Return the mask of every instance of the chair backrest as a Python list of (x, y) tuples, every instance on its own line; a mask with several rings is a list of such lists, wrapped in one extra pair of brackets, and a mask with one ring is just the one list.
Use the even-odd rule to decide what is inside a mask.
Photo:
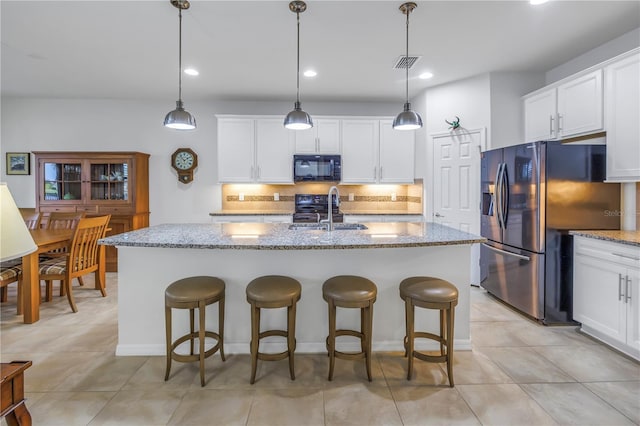
[(21, 214), (23, 218), (28, 229), (32, 230), (35, 229), (39, 229), (41, 225), (41, 217), (42, 217), (40, 212), (36, 212), (35, 209), (20, 209)]
[(51, 212), (49, 216), (46, 228), (49, 229), (75, 229), (78, 223), (81, 219), (85, 217), (85, 212)]
[(98, 240), (105, 236), (111, 215), (97, 217), (85, 218), (80, 219), (75, 229), (74, 234), (69, 250), (69, 264), (70, 272), (72, 276), (81, 275), (97, 269), (99, 261), (99, 249)]

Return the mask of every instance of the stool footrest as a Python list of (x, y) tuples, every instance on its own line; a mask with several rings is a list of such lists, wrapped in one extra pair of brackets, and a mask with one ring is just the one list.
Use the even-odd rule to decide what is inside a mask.
[(364, 333), (353, 330), (339, 329), (340, 330), (336, 330), (335, 335), (336, 337), (341, 336), (351, 336), (355, 337), (362, 338), (364, 337)]
[(414, 338), (424, 338), (433, 340), (442, 343), (446, 345), (446, 339), (438, 335), (432, 333), (426, 332), (414, 332)]
[[(175, 350), (179, 345), (190, 340), (199, 340), (199, 335), (197, 331), (180, 337), (171, 344), (171, 359), (181, 362), (188, 362), (200, 360), (200, 354), (193, 354), (185, 355), (176, 353)], [(204, 352), (204, 359), (212, 355), (220, 349), (221, 341), (219, 334), (211, 331), (205, 331), (205, 337), (208, 337), (216, 339), (216, 345)]]
[(335, 350), (334, 353), (336, 358), (351, 360), (365, 359), (366, 357), (366, 353), (364, 352), (354, 352), (356, 353), (350, 352), (348, 353)]
[(413, 356), (421, 360), (429, 362), (434, 362), (439, 363), (448, 361), (447, 360), (447, 356), (445, 355), (430, 355), (422, 353), (418, 351), (414, 351)]
[(277, 353), (266, 353), (258, 352), (256, 357), (260, 360), (273, 361), (281, 360), (287, 358), (289, 355), (289, 351), (283, 351), (285, 352)]
[(280, 330), (270, 330), (259, 333), (259, 338), (261, 339), (265, 337), (276, 336), (284, 337), (288, 337), (288, 333), (286, 331)]

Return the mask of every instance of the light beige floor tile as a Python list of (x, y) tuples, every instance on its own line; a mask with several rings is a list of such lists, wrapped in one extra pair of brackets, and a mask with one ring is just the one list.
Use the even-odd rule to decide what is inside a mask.
[(623, 357), (613, 351), (601, 345), (580, 345), (576, 346), (557, 346), (535, 347), (533, 349), (580, 382), (591, 381), (635, 381), (640, 380), (640, 364)]
[[(471, 351), (454, 351), (453, 375), (455, 384), (479, 384), (502, 383), (512, 383), (513, 381), (503, 370), (480, 350), (475, 349)], [(442, 368), (446, 370), (446, 364), (442, 364)]]
[[(414, 363), (413, 372), (411, 380), (407, 380), (408, 359), (404, 357), (402, 352), (379, 354), (378, 355), (387, 384), (391, 386), (422, 386), (426, 385), (431, 386), (448, 386), (448, 377), (441, 367), (439, 363), (432, 363), (423, 361), (418, 359), (414, 359)], [(446, 368), (446, 365), (442, 364)]]
[(147, 361), (149, 357), (115, 357), (112, 352), (100, 353), (94, 353), (89, 352), (85, 353), (88, 360), (82, 369), (74, 369), (68, 372), (68, 374), (55, 389), (59, 391), (116, 391), (120, 390), (142, 365)]
[(470, 322), (470, 331), (472, 347), (506, 347), (527, 346), (527, 342), (521, 338), (520, 332), (526, 324), (526, 321), (510, 322), (499, 321), (501, 322)]
[(369, 383), (366, 369), (365, 360), (348, 360), (336, 358), (333, 377), (331, 382), (328, 381), (329, 359), (326, 354), (320, 354), (316, 359), (319, 365), (316, 369), (322, 378), (322, 369), (324, 364), (324, 376), (327, 381), (325, 383), (327, 388), (331, 388), (351, 384), (363, 384), (367, 386), (386, 386), (386, 382), (379, 359), (375, 354), (372, 355), (371, 364), (371, 371), (372, 381)]
[[(255, 385), (256, 388), (287, 388), (296, 387), (322, 388), (328, 385), (328, 358), (326, 354), (299, 354), (294, 357), (295, 375), (295, 380), (292, 381), (290, 377), (288, 359), (273, 362), (265, 361), (258, 361), (258, 366)], [(247, 368), (245, 374), (247, 382), (250, 377), (250, 360), (248, 357), (247, 362)], [(374, 364), (372, 364), (372, 372)]]
[(256, 391), (248, 420), (246, 425), (265, 426), (281, 426), (324, 425), (324, 416), (323, 393), (322, 389), (304, 388), (306, 389), (264, 389)]
[(181, 402), (182, 398), (186, 391), (182, 390), (126, 390), (119, 392), (111, 399), (94, 419), (88, 424), (93, 426), (98, 425), (115, 425), (119, 426), (126, 425), (143, 425), (147, 426), (158, 425), (166, 425), (169, 421), (172, 415)]
[(246, 425), (254, 395), (254, 391), (238, 390), (217, 390), (199, 389), (187, 391), (168, 424), (171, 425), (199, 425), (206, 426), (214, 424), (230, 426), (235, 425)]
[(568, 425), (605, 425), (609, 426), (620, 425), (634, 425), (631, 421), (582, 385), (577, 383), (568, 383), (564, 384), (536, 384), (522, 385), (523, 389), (543, 407), (559, 424)]
[(557, 424), (550, 415), (516, 384), (490, 384), (486, 385), (461, 385), (456, 387), (482, 424), (489, 425), (534, 425), (539, 426)]
[(640, 424), (640, 381), (635, 381), (631, 382), (610, 382), (584, 383), (585, 386), (625, 415), (636, 424)]
[(34, 425), (86, 425), (96, 416), (115, 395), (115, 392), (47, 392), (35, 403), (29, 406), (29, 410), (31, 414)]
[(522, 321), (526, 321), (526, 318), (519, 313), (500, 303), (495, 301), (492, 297), (489, 296), (484, 299), (473, 303), (474, 311), (474, 315), (479, 316), (473, 320), (498, 321), (514, 321), (518, 322)]
[[(184, 390), (188, 389), (195, 380), (199, 380), (199, 366), (198, 362), (190, 363), (173, 362), (168, 381), (164, 381), (166, 366), (166, 358), (163, 356), (150, 356), (143, 364), (131, 377), (123, 387), (124, 390), (143, 389), (155, 390), (156, 389), (175, 389)], [(205, 381), (209, 379), (208, 369), (205, 377)], [(206, 364), (213, 359), (208, 358)]]
[(533, 383), (556, 382), (575, 382), (575, 379), (559, 368), (551, 362), (534, 351), (527, 347), (504, 348), (498, 347), (491, 348), (480, 348), (477, 350), (483, 353), (511, 377), (512, 381), (516, 383)]
[(325, 425), (329, 426), (334, 425), (401, 425), (402, 422), (389, 389), (381, 386), (367, 386), (363, 384), (351, 384), (324, 390)]
[[(251, 369), (250, 356), (245, 354), (236, 354), (226, 355), (226, 361), (223, 362), (218, 353), (212, 357), (205, 360), (205, 389), (252, 389), (253, 387), (249, 382)], [(192, 368), (195, 373), (191, 385), (192, 388), (201, 388), (198, 366), (192, 363)], [(182, 364), (174, 362), (172, 369), (172, 377), (174, 369)], [(258, 366), (258, 374), (260, 370), (260, 363)]]
[(480, 425), (478, 420), (462, 397), (455, 388), (443, 387), (415, 386), (391, 386), (391, 391), (402, 420), (404, 426), (413, 425), (417, 426), (440, 425)]

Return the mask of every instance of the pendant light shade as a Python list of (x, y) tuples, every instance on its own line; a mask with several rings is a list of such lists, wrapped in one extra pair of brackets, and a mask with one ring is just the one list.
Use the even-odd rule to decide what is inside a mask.
[(305, 130), (313, 127), (313, 122), (309, 114), (301, 109), (300, 96), (299, 97), (300, 90), (299, 85), (300, 87), (300, 14), (306, 10), (306, 3), (303, 1), (293, 1), (289, 3), (289, 9), (296, 14), (297, 18), (297, 92), (296, 101), (294, 104), (294, 110), (288, 113), (284, 121), (284, 128), (296, 130)]
[(170, 128), (180, 130), (192, 130), (196, 128), (196, 120), (191, 114), (184, 109), (181, 93), (182, 86), (181, 82), (182, 78), (182, 63), (181, 59), (182, 43), (182, 10), (186, 10), (191, 6), (188, 0), (170, 0), (171, 4), (179, 10), (179, 94), (178, 99), (176, 102), (176, 109), (167, 114), (164, 120), (164, 126)]
[(413, 2), (408, 2), (401, 5), (400, 9), (406, 16), (406, 58), (405, 62), (406, 74), (406, 99), (403, 111), (397, 115), (393, 122), (392, 127), (397, 130), (413, 130), (421, 128), (423, 125), (420, 115), (416, 112), (411, 110), (409, 99), (408, 83), (409, 79), (408, 75), (409, 71), (409, 56), (408, 52), (409, 38), (409, 15), (417, 6), (417, 4)]

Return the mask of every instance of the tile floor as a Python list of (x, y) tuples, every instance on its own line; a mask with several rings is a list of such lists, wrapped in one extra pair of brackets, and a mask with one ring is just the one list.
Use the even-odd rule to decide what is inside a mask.
[(56, 297), (54, 302), (42, 304), (41, 322), (25, 326), (15, 314), (15, 293), (9, 292), (9, 301), (1, 306), (0, 349), (2, 362), (30, 359), (34, 365), (26, 371), (27, 404), (36, 425), (275, 425), (428, 425), (432, 424), (491, 425), (545, 425), (549, 424), (614, 425), (640, 424), (640, 364), (627, 358), (576, 332), (574, 327), (542, 327), (515, 313), (478, 288), (472, 288), (472, 351), (456, 351), (455, 356), (455, 388), (448, 388), (445, 366), (416, 361), (415, 378), (409, 382), (405, 379), (405, 359), (398, 353), (376, 353), (373, 365), (374, 382), (368, 383), (362, 362), (338, 360), (333, 383), (326, 381), (327, 359), (325, 354), (299, 354), (296, 358), (296, 381), (289, 381), (287, 362), (260, 362), (256, 385), (249, 385), (250, 362), (247, 355), (229, 355), (224, 364), (217, 355), (207, 360), (207, 385), (200, 388), (197, 365), (174, 363), (170, 380), (164, 383), (164, 357), (118, 357), (114, 355), (117, 336), (117, 275), (112, 273), (108, 275), (108, 296), (105, 300), (94, 290), (77, 289), (79, 313), (72, 314), (65, 298)]

